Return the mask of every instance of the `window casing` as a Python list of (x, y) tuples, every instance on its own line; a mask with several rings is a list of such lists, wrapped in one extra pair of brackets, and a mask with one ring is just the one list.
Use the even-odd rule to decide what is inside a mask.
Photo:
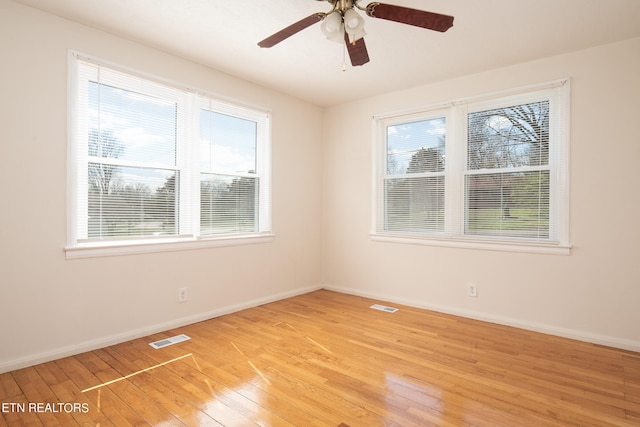
[(374, 159), (374, 203), (372, 236), (374, 240), (486, 249), (569, 254), (568, 217), (568, 115), (569, 81), (563, 80), (529, 88), (473, 99), (461, 100), (409, 112), (400, 112), (374, 117), (375, 140)]
[(67, 258), (108, 255), (124, 253), (186, 249), (215, 245), (252, 243), (270, 240), (270, 166), (269, 157), (270, 119), (268, 113), (226, 103), (198, 92), (119, 70), (72, 53), (70, 57), (69, 108), (68, 226)]

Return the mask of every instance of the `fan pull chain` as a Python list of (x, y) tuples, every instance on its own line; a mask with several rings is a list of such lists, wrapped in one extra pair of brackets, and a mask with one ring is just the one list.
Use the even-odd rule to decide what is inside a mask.
[(343, 60), (342, 71), (345, 72), (347, 67), (346, 58), (346, 54), (347, 48), (345, 43), (343, 46)]

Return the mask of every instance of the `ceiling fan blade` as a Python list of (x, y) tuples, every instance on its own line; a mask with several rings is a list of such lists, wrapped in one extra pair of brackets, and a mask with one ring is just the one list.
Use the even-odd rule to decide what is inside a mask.
[(349, 34), (345, 33), (345, 41), (352, 65), (353, 66), (361, 66), (370, 61), (368, 54), (364, 38), (361, 38), (352, 43), (349, 40), (348, 35)]
[(326, 14), (322, 13), (315, 13), (287, 27), (259, 42), (258, 45), (263, 48), (269, 48), (291, 36), (323, 19)]
[(452, 16), (425, 11), (399, 6), (375, 2), (367, 5), (366, 10), (368, 16), (388, 20), (424, 28), (441, 32), (447, 31), (453, 24), (454, 17)]

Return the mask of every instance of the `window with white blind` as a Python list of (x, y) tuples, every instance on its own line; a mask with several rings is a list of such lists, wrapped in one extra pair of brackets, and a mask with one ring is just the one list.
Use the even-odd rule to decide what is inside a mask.
[(384, 196), (383, 229), (391, 232), (438, 234), (445, 231), (445, 202), (446, 124), (446, 116), (437, 113), (432, 116), (427, 115), (414, 121), (402, 121), (385, 127), (385, 173), (383, 190)]
[(494, 249), (567, 254), (569, 249), (568, 220), (568, 81), (564, 80), (532, 88), (475, 99), (461, 100), (411, 113), (398, 113), (375, 117), (376, 139), (376, 157), (374, 229), (372, 233), (375, 240)]
[(119, 70), (79, 56), (73, 52), (70, 57), (69, 114), (69, 213), (67, 258), (144, 251), (172, 250), (220, 244), (254, 243), (270, 236), (269, 149), (269, 117), (267, 113), (225, 103), (194, 91)]

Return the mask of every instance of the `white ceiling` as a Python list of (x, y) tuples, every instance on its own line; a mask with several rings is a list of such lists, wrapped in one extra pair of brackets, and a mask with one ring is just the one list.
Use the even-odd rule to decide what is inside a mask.
[[(293, 23), (316, 12), (327, 12), (331, 6), (324, 1), (306, 0), (14, 0), (21, 3), (160, 49), (276, 90), (289, 94), (321, 106), (327, 106), (386, 92), (410, 87), (597, 45), (640, 36), (640, 0), (384, 0), (388, 3), (455, 16), (454, 25), (448, 32), (441, 33), (365, 16), (366, 42), (371, 62), (359, 67), (349, 67), (342, 72), (343, 45), (326, 40), (317, 23), (268, 50), (258, 47), (257, 42)], [(370, 1), (360, 0), (363, 7)]]

